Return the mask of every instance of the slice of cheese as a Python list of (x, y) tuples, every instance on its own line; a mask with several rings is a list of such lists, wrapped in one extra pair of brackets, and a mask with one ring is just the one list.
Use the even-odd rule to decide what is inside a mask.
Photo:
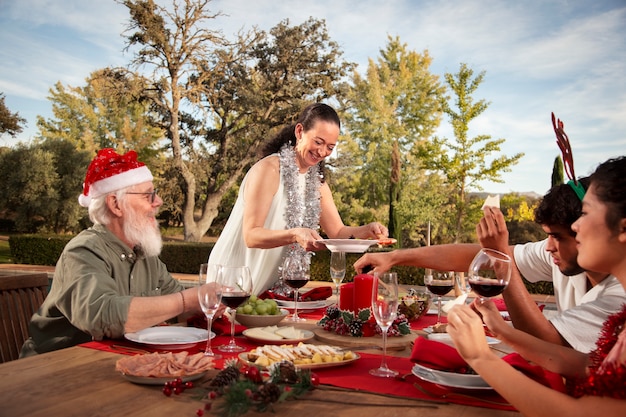
[(276, 334), (284, 338), (285, 339), (302, 339), (303, 337), (303, 332), (293, 327), (281, 327), (276, 330), (275, 333)]
[(489, 195), (486, 199), (481, 209), (483, 209), (488, 206), (493, 207), (500, 208), (500, 199), (499, 195)]
[(448, 313), (450, 309), (456, 305), (460, 305), (464, 304), (469, 294), (465, 293), (463, 294), (462, 294), (456, 298), (448, 301), (442, 306), (442, 312), (446, 314)]
[(265, 340), (281, 340), (284, 338), (283, 337), (273, 332), (264, 330), (263, 328), (250, 328), (246, 333), (248, 336), (253, 338)]

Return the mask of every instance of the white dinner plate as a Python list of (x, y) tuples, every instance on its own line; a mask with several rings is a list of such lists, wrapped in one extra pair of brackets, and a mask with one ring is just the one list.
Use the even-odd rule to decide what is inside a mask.
[(378, 243), (377, 240), (369, 239), (324, 239), (316, 241), (325, 245), (329, 250), (333, 251), (353, 253), (364, 253), (369, 247)]
[(303, 334), (303, 338), (287, 339), (282, 339), (278, 340), (272, 339), (268, 339), (260, 337), (256, 337), (250, 334), (250, 329), (246, 329), (242, 333), (245, 337), (254, 342), (264, 344), (273, 344), (277, 345), (290, 344), (295, 344), (308, 341), (314, 338), (314, 334), (312, 331), (304, 330), (300, 330)]
[[(299, 301), (297, 304), (298, 310), (302, 309), (307, 310), (316, 309), (326, 307), (334, 302), (331, 300), (320, 300), (316, 301)], [(295, 302), (293, 301), (280, 300), (276, 299), (275, 301), (279, 307), (286, 309), (291, 310), (295, 309)]]
[[(429, 333), (428, 335), (428, 339), (446, 343), (452, 344), (452, 340), (449, 334), (447, 333)], [(495, 337), (486, 336), (486, 340), (489, 345), (492, 345), (497, 344), (502, 342), (498, 339), (494, 338)]]
[[(140, 344), (147, 345), (156, 349), (167, 350), (184, 349), (192, 347), (201, 342), (207, 341), (208, 332), (206, 330), (193, 327), (169, 326), (158, 326), (149, 328), (134, 332), (125, 334), (126, 339)], [(211, 338), (215, 338), (215, 333), (211, 332)]]
[(425, 381), (449, 387), (472, 390), (493, 390), (479, 375), (471, 374), (464, 374), (441, 371), (428, 368), (416, 363), (412, 369), (412, 373), (417, 377)]
[(167, 382), (174, 380), (176, 378), (181, 378), (182, 382), (194, 381), (203, 377), (207, 371), (195, 374), (176, 377), (177, 376), (167, 377), (145, 377), (130, 375), (122, 373), (122, 376), (127, 379), (127, 380), (136, 384), (153, 385), (163, 385)]

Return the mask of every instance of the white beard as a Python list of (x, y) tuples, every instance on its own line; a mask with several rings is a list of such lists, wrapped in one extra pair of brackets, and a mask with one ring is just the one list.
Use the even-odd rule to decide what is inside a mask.
[(127, 208), (127, 215), (124, 224), (124, 234), (127, 240), (131, 242), (136, 246), (140, 247), (146, 257), (158, 256), (162, 248), (162, 237), (158, 225), (154, 223), (153, 217), (144, 216), (140, 216), (133, 210)]

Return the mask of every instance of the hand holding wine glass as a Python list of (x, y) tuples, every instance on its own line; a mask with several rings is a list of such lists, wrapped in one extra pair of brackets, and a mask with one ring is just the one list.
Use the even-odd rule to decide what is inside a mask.
[(221, 265), (204, 263), (200, 265), (199, 278), (198, 297), (201, 308), (207, 319), (208, 331), (208, 336), (204, 355), (212, 357), (216, 359), (222, 357), (212, 352), (211, 345), (212, 334), (211, 330), (213, 317), (219, 308), (221, 303), (222, 294), (220, 282), (221, 276)]
[(483, 248), (476, 255), (470, 265), (468, 273), (468, 281), (473, 291), (477, 293), (483, 301), (497, 295), (501, 294), (506, 288), (510, 280), (511, 272), (511, 259), (509, 255), (492, 249)]
[(222, 297), (222, 301), (229, 309), (231, 320), (231, 338), (229, 344), (220, 346), (219, 350), (225, 352), (239, 352), (246, 349), (236, 344), (235, 339), (235, 309), (246, 302), (250, 296), (252, 291), (252, 283), (250, 271), (247, 266), (222, 266), (221, 271)]
[(287, 256), (283, 264), (283, 281), (292, 288), (294, 289), (294, 312), (287, 320), (294, 322), (304, 321), (305, 319), (299, 317), (298, 314), (297, 306), (299, 295), (299, 289), (308, 283), (310, 276), (310, 266), (308, 261), (305, 257), (293, 256)]
[(374, 273), (371, 309), (377, 323), (382, 330), (383, 346), (383, 353), (380, 367), (370, 370), (371, 375), (382, 377), (395, 377), (399, 372), (388, 368), (386, 361), (386, 356), (387, 334), (388, 330), (393, 323), (397, 316), (398, 304), (399, 306), (397, 274), (394, 272), (387, 272), (383, 273)]
[(346, 269), (346, 259), (345, 252), (340, 251), (338, 252), (332, 251), (330, 261), (330, 272), (331, 278), (335, 285), (336, 295), (337, 299), (336, 304), (339, 305), (339, 286), (345, 277)]

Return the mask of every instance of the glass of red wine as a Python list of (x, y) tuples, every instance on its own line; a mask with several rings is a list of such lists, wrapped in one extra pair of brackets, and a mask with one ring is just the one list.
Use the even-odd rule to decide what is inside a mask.
[(468, 273), (468, 282), (473, 291), (480, 296), (481, 302), (500, 294), (505, 290), (510, 280), (512, 264), (510, 256), (497, 250), (483, 248), (476, 255), (470, 265)]
[(433, 271), (424, 277), (424, 281), (425, 285), (430, 292), (437, 297), (437, 306), (438, 310), (437, 317), (437, 324), (440, 324), (442, 311), (442, 297), (454, 289), (455, 283), (455, 274), (452, 272)]
[(249, 299), (252, 289), (252, 283), (250, 271), (247, 266), (222, 266), (221, 271), (222, 303), (229, 307), (231, 326), (231, 338), (229, 343), (225, 345), (221, 345), (218, 349), (223, 352), (239, 352), (246, 349), (236, 344), (235, 339), (235, 314), (236, 308), (243, 304)]
[(282, 270), (283, 276), (283, 281), (289, 286), (294, 289), (294, 311), (292, 315), (285, 320), (296, 322), (304, 321), (307, 319), (299, 318), (297, 306), (299, 295), (299, 289), (308, 283), (310, 276), (310, 266), (307, 258), (293, 255), (295, 256), (287, 256), (284, 261)]

